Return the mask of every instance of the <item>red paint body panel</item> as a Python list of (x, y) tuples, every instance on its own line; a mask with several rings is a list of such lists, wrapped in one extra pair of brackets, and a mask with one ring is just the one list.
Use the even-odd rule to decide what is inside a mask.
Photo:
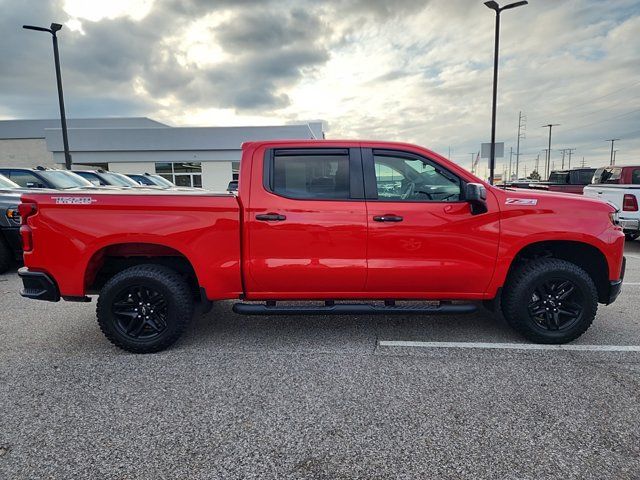
[[(141, 194), (90, 191), (81, 193), (27, 193), (22, 196), (22, 202), (37, 202), (38, 212), (27, 220), (33, 232), (34, 249), (24, 254), (25, 265), (30, 269), (44, 271), (56, 279), (62, 296), (80, 296), (85, 294), (85, 273), (92, 258), (104, 247), (121, 244), (148, 244), (168, 247), (182, 254), (190, 261), (201, 285), (211, 299), (236, 297), (241, 293), (240, 270), (239, 206), (233, 194), (225, 196), (145, 193)], [(56, 204), (55, 197), (90, 197), (94, 202), (90, 204)], [(145, 255), (145, 248), (140, 248), (139, 255)]]
[[(179, 253), (190, 262), (209, 299), (238, 298), (243, 293), (247, 299), (491, 299), (503, 284), (514, 257), (526, 246), (541, 241), (568, 240), (592, 245), (605, 255), (611, 281), (620, 279), (624, 234), (608, 219), (613, 208), (602, 202), (581, 197), (531, 190), (507, 190), (491, 187), (457, 165), (428, 150), (412, 145), (401, 143), (315, 140), (254, 142), (243, 145), (238, 196), (228, 195), (151, 192), (145, 193), (83, 191), (71, 193), (27, 193), (22, 201), (37, 203), (37, 213), (27, 218), (35, 247), (24, 255), (27, 268), (48, 273), (55, 279), (63, 296), (82, 296), (101, 262), (100, 252), (107, 246), (128, 244), (117, 248), (121, 256)], [(465, 182), (483, 183), (487, 189), (488, 213), (473, 215), (467, 202), (413, 202), (365, 200), (293, 200), (272, 193), (263, 188), (263, 165), (266, 149), (275, 148), (390, 148), (425, 156), (459, 176)], [(387, 214), (401, 215), (404, 222), (396, 224), (373, 222), (373, 216)], [(258, 222), (255, 215), (275, 212), (287, 216), (283, 222)], [(91, 199), (87, 204), (56, 203), (55, 197)], [(514, 200), (530, 201), (520, 206)]]

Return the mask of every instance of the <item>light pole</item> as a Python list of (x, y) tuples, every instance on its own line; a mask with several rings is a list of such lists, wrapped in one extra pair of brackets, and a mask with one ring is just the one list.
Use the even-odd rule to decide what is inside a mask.
[(605, 141), (611, 142), (611, 148), (610, 161), (610, 165), (614, 165), (615, 164), (614, 153), (614, 142), (620, 140), (619, 138), (612, 138)]
[(499, 45), (500, 17), (500, 13), (504, 10), (515, 8), (520, 6), (527, 5), (528, 1), (520, 1), (500, 7), (498, 3), (494, 0), (485, 2), (485, 5), (496, 12), (495, 31), (494, 60), (493, 91), (492, 114), (491, 138), (490, 159), (489, 164), (490, 176), (489, 180), (490, 184), (493, 184), (493, 180), (495, 167), (495, 140), (496, 118), (497, 91), (498, 71)]
[(62, 84), (57, 37), (57, 33), (62, 27), (62, 25), (57, 23), (51, 23), (50, 28), (27, 25), (23, 25), (24, 29), (47, 32), (52, 35), (53, 46), (58, 95), (61, 121), (61, 125), (66, 169), (70, 170), (72, 163), (71, 156), (69, 150), (66, 119)]
[(548, 180), (549, 173), (551, 150), (551, 135), (552, 127), (554, 126), (558, 126), (561, 124), (549, 124), (541, 126), (544, 128), (549, 128), (549, 134), (548, 145), (546, 162), (545, 169), (545, 176)]

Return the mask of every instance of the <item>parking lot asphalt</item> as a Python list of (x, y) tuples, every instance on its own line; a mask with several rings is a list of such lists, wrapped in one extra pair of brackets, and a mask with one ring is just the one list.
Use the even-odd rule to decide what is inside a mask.
[[(65, 478), (151, 479), (178, 478), (319, 478), (334, 479), (495, 478), (518, 479), (561, 478), (640, 478), (640, 352), (485, 349), (380, 346), (383, 341), (527, 343), (485, 311), (461, 317), (345, 317), (244, 317), (231, 313), (232, 302), (217, 303), (209, 314), (195, 318), (185, 337), (170, 350), (153, 355), (133, 355), (114, 348), (102, 335), (95, 321), (95, 304), (33, 302), (20, 298), (18, 275), (11, 273), (0, 276), (0, 479)], [(626, 245), (627, 271), (622, 296), (612, 306), (602, 306), (592, 327), (575, 345), (640, 346), (640, 240)]]

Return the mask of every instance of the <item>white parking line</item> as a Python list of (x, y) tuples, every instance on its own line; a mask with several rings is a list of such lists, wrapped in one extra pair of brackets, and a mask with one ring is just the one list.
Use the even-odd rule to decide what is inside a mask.
[(432, 342), (410, 341), (388, 341), (382, 340), (378, 342), (379, 346), (394, 347), (444, 348), (483, 349), (501, 349), (524, 350), (586, 351), (615, 352), (640, 352), (640, 345), (577, 345), (571, 344), (557, 345), (506, 343), (463, 342)]
[(640, 282), (625, 282), (624, 281), (623, 286), (636, 286), (640, 285)]

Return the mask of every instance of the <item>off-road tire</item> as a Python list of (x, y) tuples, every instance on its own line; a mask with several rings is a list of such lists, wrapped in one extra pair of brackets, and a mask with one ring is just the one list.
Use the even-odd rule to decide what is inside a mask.
[(0, 274), (5, 272), (9, 270), (13, 263), (13, 254), (10, 248), (4, 239), (0, 237)]
[[(570, 342), (581, 336), (590, 326), (594, 319), (597, 311), (598, 297), (597, 289), (591, 277), (580, 267), (570, 262), (564, 260), (551, 258), (542, 258), (528, 261), (519, 266), (510, 274), (503, 292), (502, 303), (503, 314), (509, 325), (529, 340), (536, 343), (551, 344), (560, 344)], [(581, 315), (577, 317), (576, 322), (565, 330), (547, 330), (538, 325), (529, 312), (529, 304), (536, 286), (540, 282), (557, 278), (569, 280), (579, 291), (583, 298)]]
[[(174, 270), (160, 265), (146, 264), (131, 267), (116, 274), (102, 287), (97, 304), (97, 318), (100, 328), (109, 341), (120, 348), (133, 353), (151, 353), (163, 350), (175, 343), (184, 331), (193, 315), (194, 307), (193, 296), (186, 281)], [(128, 336), (117, 327), (117, 317), (113, 314), (114, 303), (125, 290), (141, 285), (154, 289), (162, 295), (166, 304), (166, 327), (157, 337), (150, 339), (138, 339)]]

